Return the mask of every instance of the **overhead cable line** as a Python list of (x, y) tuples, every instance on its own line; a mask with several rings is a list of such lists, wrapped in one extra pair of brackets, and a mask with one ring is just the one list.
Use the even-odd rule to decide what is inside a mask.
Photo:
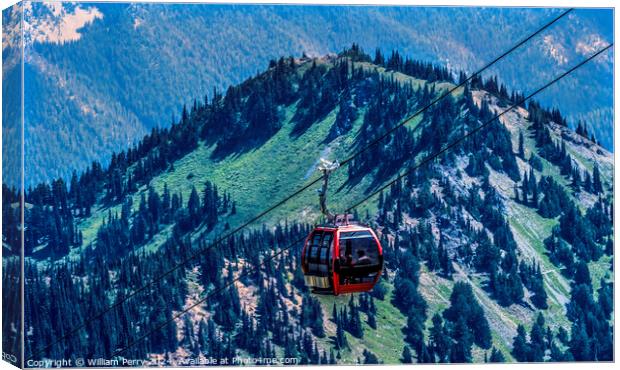
[(481, 130), (497, 120), (505, 114), (524, 103), (531, 98), (557, 82), (613, 46), (613, 42), (586, 59), (583, 60), (579, 63), (547, 83), (536, 90), (483, 124), (477, 127), (463, 136), (452, 142), (436, 153), (424, 159), (419, 163), (403, 172), (394, 179), (370, 194), (354, 205), (348, 208), (346, 214), (360, 205), (367, 201), (420, 167), (432, 161), (442, 154), (446, 152)]
[[(524, 103), (533, 97), (559, 81), (613, 46), (612, 43), (590, 56), (525, 97), (520, 100), (467, 134), (461, 137), (449, 144), (444, 148), (423, 160), (418, 164), (413, 166), (379, 189), (347, 209), (347, 213), (367, 201), (412, 172), (424, 165), (429, 163), (449, 150), (490, 124), (497, 120), (505, 114)], [(116, 351), (111, 357), (118, 356), (132, 346), (173, 322), (194, 308), (205, 302), (210, 298), (218, 294), (250, 274), (258, 272), (260, 267), (271, 261), (285, 252), (301, 243), (306, 238), (304, 237), (290, 244), (252, 268), (239, 275), (239, 276), (216, 290), (211, 292), (204, 298), (189, 306), (175, 315), (171, 318), (148, 331), (126, 346)]]
[[(112, 310), (145, 290), (154, 284), (160, 281), (202, 254), (226, 240), (257, 221), (322, 180), (322, 176), (316, 178), (268, 208), (264, 210), (223, 236), (218, 238), (210, 244), (201, 250), (189, 256), (175, 266), (138, 288), (124, 296), (119, 301), (115, 302), (97, 314), (87, 319), (65, 334), (50, 344), (32, 354), (28, 359), (33, 359), (35, 356), (48, 350), (58, 343), (70, 337), (85, 327), (91, 322), (99, 319)], [(574, 8), (569, 8), (542, 26), (491, 61), (487, 63), (467, 78), (451, 88), (406, 118), (398, 124), (343, 161), (341, 162), (341, 166), (348, 163), (371, 147), (376, 145), (388, 136), (398, 128), (406, 124), (455, 91), (526, 43), (574, 10)]]

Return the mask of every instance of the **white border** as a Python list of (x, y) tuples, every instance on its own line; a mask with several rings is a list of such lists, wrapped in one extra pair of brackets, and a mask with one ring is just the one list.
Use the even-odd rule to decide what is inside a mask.
[[(144, 0), (136, 2), (151, 3), (218, 3), (223, 4), (230, 3), (253, 4), (301, 4), (338, 5), (396, 5), (419, 6), (477, 6), (492, 7), (496, 6), (505, 7), (578, 7), (615, 8), (617, 2), (610, 0), (592, 0), (588, 1), (566, 0), (525, 0), (517, 1), (511, 0), (491, 1), (469, 0), (434, 1), (424, 0), (389, 0), (385, 1), (375, 0), (360, 1), (352, 0), (290, 0), (286, 1), (268, 0), (246, 0), (242, 1), (228, 0), (211, 0), (207, 1), (191, 0), (178, 1), (164, 0)], [(445, 365), (452, 369), (471, 368), (477, 366), (493, 369), (519, 369), (523, 368), (532, 369), (542, 366), (549, 368), (554, 367), (560, 367), (564, 369), (587, 369), (592, 370), (592, 366), (598, 369), (610, 369), (615, 368), (615, 363), (579, 363), (525, 364), (516, 363), (504, 364), (478, 364), (464, 365), (457, 364)], [(615, 109), (618, 105), (618, 96), (615, 92), (615, 87), (618, 86), (619, 78), (616, 65), (614, 68), (614, 164), (620, 156), (620, 138), (615, 133), (615, 122), (619, 122), (618, 118), (619, 112)], [(618, 311), (614, 310), (614, 336), (615, 356), (619, 355), (620, 344), (616, 335), (618, 322)], [(358, 368), (354, 366), (340, 365), (338, 366), (305, 366), (310, 369), (327, 369), (325, 368), (348, 370)], [(616, 302), (620, 302), (620, 297), (618, 283), (619, 275), (616, 271), (614, 285), (614, 308)], [(440, 364), (428, 365), (419, 365), (398, 365), (402, 368), (437, 369)], [(615, 183), (620, 174), (620, 168), (614, 165), (614, 199), (618, 199), (619, 193)], [(16, 0), (0, 0), (0, 9), (4, 9), (16, 3)], [(618, 19), (614, 16), (614, 41), (618, 39)], [(0, 370), (7, 370), (16, 368), (3, 361), (0, 361)], [(378, 366), (365, 366), (364, 369), (379, 370), (385, 370), (389, 365)], [(115, 0), (102, 1), (90, 0), (83, 0), (79, 2), (128, 2)], [(614, 220), (620, 218), (620, 211), (616, 205), (614, 209)], [(617, 228), (614, 221), (614, 234), (616, 236)], [(2, 147), (0, 129), (0, 153)], [(614, 258), (615, 267), (617, 259), (615, 253)], [(0, 78), (0, 98), (2, 83)], [(2, 303), (2, 298), (0, 294), (0, 306)], [(0, 179), (2, 170), (0, 165)], [(183, 368), (169, 368), (173, 369), (185, 369)], [(0, 316), (0, 328), (2, 323)], [(2, 267), (0, 263), (0, 273)]]

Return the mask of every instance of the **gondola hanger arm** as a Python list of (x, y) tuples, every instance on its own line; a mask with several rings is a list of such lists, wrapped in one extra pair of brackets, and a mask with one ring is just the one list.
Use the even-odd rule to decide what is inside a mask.
[(335, 215), (330, 212), (329, 211), (326, 204), (327, 200), (327, 193), (328, 189), (329, 175), (338, 168), (340, 165), (338, 161), (329, 161), (323, 158), (320, 158), (320, 163), (318, 167), (319, 171), (321, 171), (323, 175), (323, 182), (322, 187), (318, 189), (319, 199), (321, 211), (325, 216), (330, 223), (334, 221)]

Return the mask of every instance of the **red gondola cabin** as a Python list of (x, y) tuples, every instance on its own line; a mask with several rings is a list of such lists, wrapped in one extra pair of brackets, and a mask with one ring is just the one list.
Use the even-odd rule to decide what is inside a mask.
[(315, 293), (331, 294), (335, 295), (358, 292), (366, 292), (371, 290), (377, 282), (382, 272), (383, 264), (383, 257), (382, 248), (377, 237), (371, 228), (346, 222), (342, 226), (337, 223), (333, 225), (316, 226), (306, 239), (302, 253), (302, 268), (306, 284)]

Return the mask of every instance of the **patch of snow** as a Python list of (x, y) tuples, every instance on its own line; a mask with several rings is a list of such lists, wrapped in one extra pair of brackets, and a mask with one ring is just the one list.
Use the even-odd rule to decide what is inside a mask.
[[(585, 56), (589, 56), (606, 46), (608, 44), (600, 35), (596, 34), (587, 35), (575, 45), (575, 52), (581, 55)], [(600, 63), (605, 63), (609, 62), (613, 60), (611, 54), (606, 53), (601, 55), (592, 61)]]
[(46, 16), (41, 16), (38, 14), (34, 14), (33, 4), (27, 1), (24, 6), (24, 32), (26, 36), (26, 41), (30, 43), (48, 43), (63, 44), (67, 42), (80, 40), (81, 36), (80, 30), (97, 19), (103, 19), (103, 14), (99, 9), (94, 6), (84, 6), (80, 4), (69, 10), (59, 2), (45, 2), (34, 5), (40, 7), (46, 7), (50, 14)]
[(543, 51), (546, 53), (560, 65), (564, 65), (568, 62), (568, 58), (566, 56), (566, 52), (564, 47), (561, 43), (555, 42), (553, 35), (546, 35), (543, 39)]

